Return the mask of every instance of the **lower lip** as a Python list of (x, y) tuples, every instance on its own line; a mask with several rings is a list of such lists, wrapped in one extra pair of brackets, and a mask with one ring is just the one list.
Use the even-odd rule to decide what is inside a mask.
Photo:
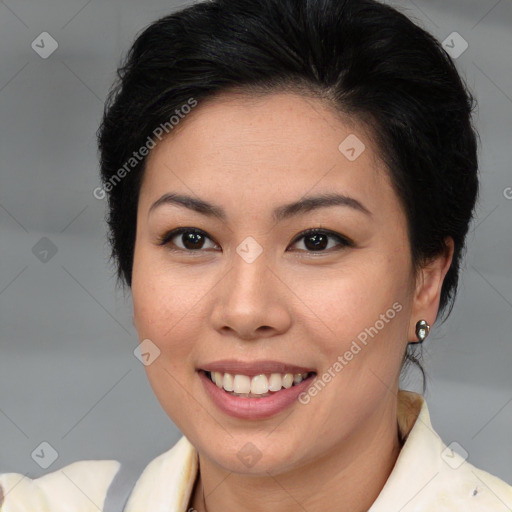
[(310, 376), (302, 382), (287, 389), (283, 389), (266, 397), (260, 398), (256, 398), (240, 397), (232, 395), (212, 382), (202, 370), (198, 372), (199, 376), (202, 381), (207, 393), (220, 410), (229, 415), (240, 419), (253, 420), (264, 419), (269, 418), (283, 411), (295, 402), (298, 402), (298, 396), (308, 388), (316, 374)]

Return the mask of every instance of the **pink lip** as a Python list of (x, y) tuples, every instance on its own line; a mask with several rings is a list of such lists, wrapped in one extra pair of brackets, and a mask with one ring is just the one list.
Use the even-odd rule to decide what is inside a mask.
[(198, 369), (211, 372), (229, 373), (233, 375), (239, 374), (251, 377), (261, 374), (281, 373), (284, 374), (289, 373), (294, 374), (315, 372), (314, 368), (291, 365), (286, 363), (275, 361), (256, 361), (246, 362), (235, 360), (220, 360), (200, 366)]
[[(282, 389), (266, 397), (260, 398), (255, 398), (239, 397), (232, 395), (221, 388), (211, 381), (204, 371), (200, 370), (198, 374), (208, 395), (217, 407), (224, 413), (239, 419), (250, 420), (259, 420), (269, 418), (275, 415), (289, 407), (294, 403), (298, 402), (298, 396), (308, 388), (315, 377), (315, 374), (298, 384), (286, 389)], [(306, 373), (300, 371), (296, 373)], [(240, 372), (242, 374), (248, 374)]]

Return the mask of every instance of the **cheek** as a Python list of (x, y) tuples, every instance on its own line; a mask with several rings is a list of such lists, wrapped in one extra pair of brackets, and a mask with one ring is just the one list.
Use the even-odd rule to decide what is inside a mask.
[(134, 320), (140, 339), (148, 338), (159, 347), (162, 352), (173, 351), (173, 359), (181, 353), (186, 353), (191, 345), (178, 342), (192, 335), (191, 331), (195, 326), (200, 325), (194, 318), (193, 303), (198, 301), (189, 301), (184, 299), (178, 286), (165, 286), (157, 287), (145, 285), (143, 289), (133, 289)]
[(132, 295), (134, 323), (140, 340), (149, 339), (163, 352), (171, 350), (176, 354), (176, 350), (183, 348), (183, 344), (172, 343), (177, 339), (177, 332), (187, 323), (179, 320), (186, 318), (187, 301), (184, 299), (182, 287), (177, 283), (170, 280), (168, 272), (166, 276), (155, 260), (142, 250), (135, 253), (133, 269), (132, 286)]
[(339, 269), (326, 269), (318, 278), (313, 280), (310, 275), (295, 279), (294, 292), (302, 299), (304, 315), (311, 318), (319, 335), (334, 349), (343, 348), (342, 346), (376, 323), (382, 332), (400, 327), (404, 320), (406, 292), (408, 287), (406, 274), (400, 270), (400, 264), (377, 254), (368, 254), (363, 257), (356, 254), (350, 263)]
[(139, 334), (149, 338), (154, 337), (156, 342), (164, 344), (167, 339), (171, 340), (175, 337), (173, 331), (180, 328), (189, 315), (193, 315), (194, 305), (204, 293), (200, 287), (200, 283), (192, 276), (188, 276), (180, 268), (169, 268), (161, 254), (150, 249), (139, 248), (135, 251), (132, 282), (132, 292), (134, 320)]
[(146, 375), (153, 390), (162, 407), (179, 428), (188, 428), (183, 423), (187, 417), (200, 414), (199, 405), (189, 398), (187, 391), (189, 381), (194, 372), (193, 366), (187, 363), (192, 355), (193, 344), (186, 341), (195, 336), (193, 332), (200, 323), (194, 320), (194, 304), (198, 302), (197, 293), (190, 293), (190, 288), (185, 280), (176, 281), (174, 276), (180, 273), (164, 271), (160, 264), (141, 251), (134, 259), (132, 286), (132, 292), (134, 323), (140, 340), (148, 339), (158, 347), (160, 353), (151, 364), (145, 366)]

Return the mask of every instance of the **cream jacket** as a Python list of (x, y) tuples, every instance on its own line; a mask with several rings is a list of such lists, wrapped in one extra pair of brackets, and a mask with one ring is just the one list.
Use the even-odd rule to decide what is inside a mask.
[[(498, 478), (473, 466), (461, 456), (446, 446), (432, 428), (427, 405), (420, 394), (400, 390), (398, 398), (398, 421), (401, 433), (406, 439), (392, 472), (369, 512), (512, 512), (512, 487)], [(0, 474), (0, 512), (102, 512), (108, 489), (120, 467), (120, 462), (113, 460), (82, 460), (70, 464), (36, 479), (30, 479), (21, 474), (15, 473)], [(197, 452), (184, 435), (171, 449), (152, 460), (144, 469), (136, 481), (123, 512), (187, 512), (198, 468)]]

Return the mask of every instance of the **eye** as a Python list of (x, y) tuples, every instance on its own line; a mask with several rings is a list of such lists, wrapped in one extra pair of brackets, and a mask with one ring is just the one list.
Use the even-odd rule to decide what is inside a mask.
[[(178, 247), (179, 250), (191, 252), (198, 252), (198, 250), (203, 248), (205, 239), (211, 240), (206, 234), (205, 232), (196, 228), (189, 228), (185, 227), (173, 230), (163, 235), (158, 242), (159, 245), (172, 245)], [(182, 246), (171, 241), (176, 238), (184, 245)]]
[[(306, 247), (305, 252), (331, 252), (330, 249), (337, 246), (342, 246), (334, 250), (339, 250), (343, 247), (352, 247), (355, 245), (352, 241), (345, 237), (333, 232), (321, 229), (312, 228), (303, 232), (294, 240), (293, 244), (297, 244), (300, 240), (304, 239), (303, 245)], [(329, 239), (334, 240), (338, 243), (329, 246)]]
[[(305, 249), (300, 250), (304, 252), (329, 252), (338, 245), (338, 251), (343, 247), (353, 247), (354, 243), (346, 237), (324, 229), (312, 228), (301, 233), (294, 241), (292, 245), (296, 244), (303, 238)], [(203, 230), (185, 227), (175, 229), (163, 235), (158, 241), (158, 245), (162, 246), (167, 245), (177, 247), (177, 250), (192, 252), (202, 252), (199, 250), (204, 249), (205, 239), (212, 240)], [(337, 242), (329, 247), (329, 239), (333, 240)], [(174, 238), (183, 245), (174, 242)], [(214, 249), (217, 244), (213, 243)]]

